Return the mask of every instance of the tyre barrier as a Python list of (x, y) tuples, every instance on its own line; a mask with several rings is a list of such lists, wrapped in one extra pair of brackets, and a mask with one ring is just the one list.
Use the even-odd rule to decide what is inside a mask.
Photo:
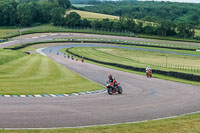
[[(153, 73), (162, 75), (167, 76), (168, 76), (181, 79), (193, 81), (200, 81), (200, 76), (198, 75), (184, 73), (171, 71), (156, 70), (152, 70)], [(83, 58), (86, 59), (86, 60), (101, 64), (106, 65), (108, 65), (120, 68), (136, 71), (142, 72), (146, 72), (146, 69), (144, 68), (130, 66), (116, 63), (113, 63), (105, 62), (93, 59), (86, 57)], [(68, 52), (68, 53), (77, 57), (81, 58), (83, 57), (79, 55), (69, 51), (69, 49), (74, 48), (72, 47), (67, 49), (66, 48), (66, 52)]]
[(4, 42), (9, 40), (8, 39), (0, 39), (0, 42)]

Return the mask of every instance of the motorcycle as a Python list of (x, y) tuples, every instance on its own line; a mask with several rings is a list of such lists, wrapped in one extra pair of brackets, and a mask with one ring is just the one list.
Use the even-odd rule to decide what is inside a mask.
[(107, 88), (107, 90), (108, 94), (112, 95), (114, 93), (119, 92), (117, 93), (122, 94), (122, 89), (119, 82), (116, 82), (115, 78), (113, 81), (113, 82), (108, 81), (106, 86)]
[(146, 74), (147, 76), (147, 78), (151, 78), (152, 76), (152, 71), (150, 70), (148, 70)]

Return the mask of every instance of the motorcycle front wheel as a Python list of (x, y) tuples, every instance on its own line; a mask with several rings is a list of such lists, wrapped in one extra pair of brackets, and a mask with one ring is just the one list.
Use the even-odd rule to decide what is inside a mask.
[(112, 88), (108, 88), (107, 91), (109, 95), (112, 95), (113, 93), (113, 89)]
[(122, 94), (122, 89), (119, 85), (118, 87), (118, 93), (121, 94)]

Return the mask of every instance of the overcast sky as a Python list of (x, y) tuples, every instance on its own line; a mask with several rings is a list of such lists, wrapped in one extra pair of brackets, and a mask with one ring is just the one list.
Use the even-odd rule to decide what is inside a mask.
[[(180, 2), (193, 3), (200, 3), (200, 0), (153, 0), (156, 1), (167, 1), (176, 2)], [(153, 1), (151, 0), (139, 0), (142, 1)]]

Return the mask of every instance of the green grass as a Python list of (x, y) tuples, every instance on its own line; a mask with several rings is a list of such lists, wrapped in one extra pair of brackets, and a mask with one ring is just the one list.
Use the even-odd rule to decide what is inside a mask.
[(72, 6), (79, 8), (85, 7), (88, 6), (94, 6), (90, 4), (72, 4)]
[(71, 9), (72, 10), (68, 10), (67, 13), (68, 14), (71, 12), (75, 12), (79, 14), (81, 17), (81, 18), (85, 19), (83, 18), (88, 19), (106, 19), (107, 18), (111, 20), (115, 20), (113, 19), (119, 20), (119, 17), (117, 16), (110, 15), (97, 13), (85, 11), (83, 11)]
[[(81, 56), (90, 58), (106, 62), (118, 63), (121, 64), (128, 65), (136, 67), (140, 67), (145, 68), (148, 64), (151, 65), (152, 69), (156, 69), (169, 71), (173, 71), (189, 73), (200, 74), (199, 59), (198, 57), (194, 57), (182, 55), (163, 53), (155, 52), (125, 49), (111, 48), (71, 48), (70, 51), (77, 54), (81, 55)], [(192, 71), (191, 67), (193, 67)], [(196, 70), (198, 67), (198, 71)], [(166, 67), (167, 64), (167, 69)]]
[(19, 29), (18, 28), (10, 27), (0, 27), (0, 39), (6, 38), (7, 36), (11, 36), (17, 34), (18, 34)]
[[(103, 42), (101, 41), (106, 42), (118, 43), (127, 44), (134, 44), (141, 45), (152, 46), (157, 47), (159, 46), (173, 48), (181, 48), (179, 47), (183, 48), (192, 49), (195, 51), (200, 48), (200, 46), (196, 45), (186, 44), (181, 44), (181, 41), (179, 44), (171, 42), (170, 43), (168, 42), (169, 43), (163, 42), (150, 42), (147, 40), (138, 41), (128, 40), (111, 39), (104, 39), (106, 38), (102, 39), (96, 38), (83, 37), (82, 37), (75, 38), (75, 41), (78, 40), (83, 40), (83, 42), (85, 38), (88, 41), (99, 42)], [(67, 39), (65, 38), (55, 38), (58, 39)]]
[[(159, 74), (154, 74), (153, 72), (153, 77), (156, 78), (162, 79), (165, 80), (173, 81), (182, 83), (195, 85), (200, 86), (200, 82), (194, 81), (192, 81), (181, 79), (176, 78), (168, 76), (161, 75)], [(98, 65), (105, 67), (108, 67), (109, 68), (118, 70), (127, 72), (141, 75), (146, 76), (146, 73), (142, 72), (135, 71), (127, 69), (125, 69), (113, 66), (100, 64), (99, 63), (95, 63), (91, 61), (85, 60), (85, 62), (86, 62)], [(60, 50), (64, 53), (65, 51), (65, 49)]]
[(158, 120), (153, 120), (145, 122), (136, 123), (128, 124), (120, 124), (109, 126), (98, 126), (82, 128), (75, 128), (61, 129), (57, 129), (33, 130), (0, 130), (1, 132), (10, 133), (65, 133), (63, 132), (70, 133), (199, 133), (200, 131), (200, 113), (196, 113), (198, 114), (195, 114), (184, 116), (168, 119)]
[(200, 36), (200, 30), (195, 30), (195, 36)]
[(20, 51), (16, 51), (8, 50), (0, 49), (0, 65), (7, 63), (10, 61), (12, 61), (22, 57), (26, 55), (26, 54)]
[(93, 90), (102, 89), (102, 86), (96, 84), (84, 78), (70, 70), (51, 60), (50, 58), (43, 56), (35, 54), (32, 54), (9, 62), (2, 65), (0, 65), (0, 94), (18, 95), (37, 94), (62, 94)]
[[(97, 20), (101, 20), (109, 18), (107, 19), (112, 20), (119, 20), (120, 18), (121, 17), (112, 15), (97, 13), (85, 11), (71, 9), (67, 11), (67, 14), (71, 13), (69, 12), (74, 12), (78, 13), (81, 17), (82, 19)], [(144, 21), (136, 19), (133, 20), (137, 23), (140, 22), (141, 22), (145, 25), (143, 26), (148, 25), (156, 25), (156, 24), (152, 22)]]

